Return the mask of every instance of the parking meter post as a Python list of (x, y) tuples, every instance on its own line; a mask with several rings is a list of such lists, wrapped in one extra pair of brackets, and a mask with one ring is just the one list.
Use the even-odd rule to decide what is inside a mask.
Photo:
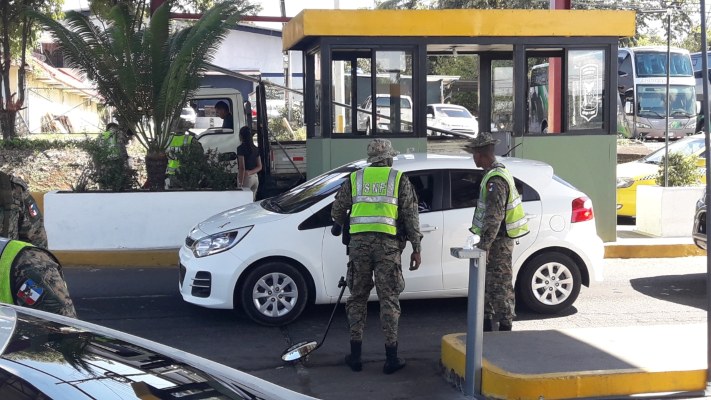
[(464, 395), (474, 398), (480, 398), (481, 390), (483, 346), (483, 322), (484, 300), (484, 289), (486, 262), (486, 252), (475, 248), (450, 248), (451, 256), (462, 259), (469, 258), (469, 275), (467, 321), (465, 366)]

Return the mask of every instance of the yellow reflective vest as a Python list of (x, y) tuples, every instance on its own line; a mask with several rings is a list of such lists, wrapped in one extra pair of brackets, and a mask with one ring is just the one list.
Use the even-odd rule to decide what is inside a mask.
[[(177, 135), (172, 137), (168, 150), (169, 157), (170, 157), (170, 154), (175, 154), (181, 150), (184, 146), (189, 146), (193, 140), (193, 136), (189, 135)], [(169, 158), (168, 163), (167, 167), (166, 174), (171, 175), (175, 174), (180, 165), (180, 160), (173, 158)]]
[(393, 235), (397, 234), (399, 184), (402, 173), (389, 167), (371, 167), (351, 173), (350, 178), (352, 193), (352, 206), (350, 216), (350, 233), (379, 232)]
[(11, 266), (20, 251), (26, 247), (32, 247), (31, 244), (16, 240), (12, 240), (5, 238), (0, 238), (0, 303), (13, 304), (14, 302), (11, 291)]
[(475, 234), (481, 235), (483, 220), (486, 209), (486, 197), (488, 193), (487, 186), (488, 180), (495, 176), (503, 177), (509, 186), (505, 217), (506, 233), (509, 238), (519, 238), (529, 233), (527, 219), (522, 205), (521, 198), (515, 186), (514, 180), (509, 171), (501, 167), (495, 167), (488, 171), (482, 180), (480, 188), (480, 193), (470, 231)]

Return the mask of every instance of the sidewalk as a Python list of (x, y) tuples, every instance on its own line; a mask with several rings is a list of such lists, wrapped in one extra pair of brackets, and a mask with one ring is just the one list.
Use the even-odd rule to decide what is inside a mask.
[[(706, 386), (707, 350), (707, 330), (705, 324), (679, 326), (658, 326), (602, 328), (588, 328), (536, 331), (490, 332), (484, 334), (482, 381), (481, 394), (488, 398), (507, 399), (528, 399), (615, 398), (643, 394), (657, 394), (656, 398), (675, 393), (690, 396), (702, 396)], [(605, 244), (605, 258), (654, 258), (696, 256), (706, 254), (694, 245), (691, 238), (662, 238), (652, 237), (635, 231), (633, 226), (620, 225), (618, 229), (618, 241)], [(446, 378), (458, 386), (463, 382), (465, 369), (466, 333), (455, 333), (442, 337), (441, 362)]]

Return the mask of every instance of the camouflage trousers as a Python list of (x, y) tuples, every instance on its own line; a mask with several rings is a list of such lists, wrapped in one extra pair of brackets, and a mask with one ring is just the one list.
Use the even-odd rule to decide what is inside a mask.
[(485, 284), (484, 318), (494, 321), (505, 322), (511, 323), (515, 315), (515, 297), (512, 278), (512, 255), (514, 244), (513, 240), (507, 237), (497, 237), (493, 242), (487, 254), (487, 258)]
[(379, 299), (381, 327), (384, 333), (386, 345), (394, 345), (398, 339), (398, 328), (401, 311), (399, 300), (399, 295), (404, 289), (404, 281), (401, 268), (401, 249), (400, 242), (395, 238), (386, 234), (372, 233), (364, 233), (351, 236), (349, 247), (350, 258), (347, 274), (347, 285), (351, 294), (346, 303), (346, 308), (350, 329), (350, 340), (355, 341), (362, 341), (367, 315), (367, 303), (371, 290), (375, 287)]

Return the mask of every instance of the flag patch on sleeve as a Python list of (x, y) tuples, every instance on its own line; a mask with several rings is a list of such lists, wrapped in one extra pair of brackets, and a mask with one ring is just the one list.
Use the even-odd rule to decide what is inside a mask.
[(22, 301), (26, 304), (31, 306), (35, 304), (43, 294), (44, 290), (43, 288), (38, 286), (32, 279), (27, 279), (21, 286), (17, 294), (17, 298)]
[(28, 210), (30, 216), (34, 218), (35, 217), (39, 214), (39, 211), (36, 204), (34, 203), (33, 203), (29, 205)]

